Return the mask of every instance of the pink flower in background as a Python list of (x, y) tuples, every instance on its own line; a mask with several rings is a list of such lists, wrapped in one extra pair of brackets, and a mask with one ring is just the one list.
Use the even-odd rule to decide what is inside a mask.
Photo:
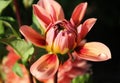
[[(31, 72), (33, 76), (35, 76), (38, 80), (43, 81), (47, 80), (53, 77), (58, 70), (58, 82), (66, 77), (71, 80), (71, 78), (75, 77), (77, 74), (80, 75), (85, 72), (88, 67), (83, 65), (79, 67), (84, 69), (82, 70), (78, 68), (77, 64), (81, 64), (86, 61), (82, 60), (83, 59), (93, 61), (103, 61), (107, 60), (111, 58), (111, 54), (109, 48), (105, 45), (103, 43), (97, 42), (82, 42), (87, 33), (88, 33), (94, 24), (95, 24), (96, 20), (95, 18), (90, 18), (85, 21), (86, 22), (81, 23), (81, 19), (82, 20), (86, 10), (87, 6), (87, 2), (81, 3), (75, 8), (69, 21), (67, 21), (64, 17), (64, 15), (62, 7), (56, 1), (52, 0), (40, 0), (37, 4), (33, 5), (33, 10), (34, 14), (37, 18), (40, 24), (42, 29), (44, 30), (44, 34), (41, 35), (29, 26), (25, 25), (21, 26), (20, 31), (25, 38), (30, 41), (35, 45), (42, 48), (46, 49), (48, 52), (48, 54), (45, 54), (39, 58), (36, 62), (33, 63), (30, 69)], [(59, 60), (57, 54), (62, 54), (60, 55), (67, 54), (73, 58), (73, 62), (71, 61), (72, 59), (69, 59), (62, 65)], [(69, 70), (64, 69), (67, 65), (68, 67)], [(73, 57), (78, 57), (76, 58)], [(60, 66), (58, 65), (61, 64)], [(72, 74), (67, 74), (70, 73)]]
[(91, 65), (87, 63), (87, 61), (73, 55), (74, 59), (74, 61), (73, 61), (70, 59), (69, 59), (62, 65), (60, 65), (58, 73), (58, 79), (59, 77), (58, 82), (59, 83), (71, 83), (72, 79), (78, 76), (82, 75), (86, 73), (89, 73), (90, 66)]
[(26, 83), (24, 82), (29, 83), (30, 83), (29, 74), (27, 70), (23, 64), (19, 64), (21, 68), (23, 73), (23, 77), (19, 77), (15, 72), (14, 73), (12, 69), (14, 65), (20, 58), (20, 56), (18, 56), (10, 46), (7, 46), (7, 50), (9, 51), (7, 56), (4, 60), (3, 58), (3, 63), (1, 67), (2, 67), (3, 72), (5, 75), (5, 77), (4, 82), (7, 83)]

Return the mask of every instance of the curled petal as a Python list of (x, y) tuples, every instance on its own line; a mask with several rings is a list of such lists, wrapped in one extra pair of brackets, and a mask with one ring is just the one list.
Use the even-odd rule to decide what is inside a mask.
[(103, 61), (107, 60), (111, 58), (111, 53), (108, 47), (102, 43), (98, 42), (88, 42), (90, 43), (86, 43), (83, 47), (78, 47), (74, 53), (80, 57), (80, 58), (92, 61)]
[(37, 19), (42, 21), (43, 23), (41, 24), (46, 23), (44, 24), (49, 25), (50, 21), (51, 23), (51, 18), (48, 12), (45, 11), (41, 6), (37, 5), (33, 5), (33, 10), (34, 14), (37, 18)]
[(47, 44), (46, 48), (48, 51), (52, 51), (52, 47), (54, 39), (56, 35), (56, 33), (55, 28), (49, 28), (51, 29), (47, 31), (46, 36), (46, 40)]
[(57, 55), (53, 54), (47, 54), (45, 55), (44, 55), (41, 57), (34, 63), (33, 64), (30, 68), (30, 71), (34, 77), (35, 76), (38, 80), (42, 81), (46, 81), (45, 80), (49, 79), (54, 76), (54, 75), (57, 71), (58, 70), (59, 62)]
[(74, 10), (72, 14), (70, 22), (71, 21), (74, 25), (78, 25), (81, 21), (83, 18), (86, 11), (87, 6), (87, 2), (83, 3), (80, 3)]
[(43, 47), (46, 45), (45, 38), (43, 37), (38, 33), (30, 27), (25, 25), (23, 25), (22, 27), (21, 25), (20, 31), (25, 38), (31, 41), (34, 45), (38, 46)]
[(40, 0), (37, 4), (44, 8), (54, 19), (55, 21), (58, 20), (63, 20), (64, 18), (64, 13), (62, 7), (61, 8), (60, 4), (53, 0)]
[[(76, 45), (75, 38), (74, 34), (70, 33), (69, 33), (66, 31), (60, 31), (57, 35), (54, 41), (53, 46), (53, 50), (55, 53), (59, 53), (64, 54), (75, 47)], [(70, 43), (70, 41), (71, 41), (71, 42)]]
[(64, 54), (69, 50), (68, 45), (68, 37), (67, 33), (63, 32), (65, 31), (60, 31), (56, 37), (54, 41), (53, 47), (53, 51), (56, 53), (59, 53)]
[(52, 0), (40, 0), (37, 4), (42, 7), (43, 7), (44, 10), (51, 16), (52, 16), (53, 20), (57, 21), (56, 20), (56, 13), (52, 5), (51, 6), (51, 2), (54, 0), (50, 1)]
[(57, 20), (63, 20), (64, 18), (64, 13), (62, 7), (61, 8), (60, 4), (53, 0), (49, 0), (51, 1), (51, 5), (52, 5), (56, 13)]
[(83, 24), (81, 28), (81, 32), (78, 33), (78, 35), (79, 35), (81, 39), (83, 39), (91, 29), (95, 23), (97, 19), (95, 18), (89, 18), (91, 19), (87, 19)]

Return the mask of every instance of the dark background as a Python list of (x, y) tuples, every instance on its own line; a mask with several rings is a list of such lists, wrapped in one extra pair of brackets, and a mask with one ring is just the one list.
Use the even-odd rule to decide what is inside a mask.
[(63, 7), (65, 14), (67, 17), (65, 18), (70, 18), (72, 12), (75, 6), (81, 2), (85, 2), (86, 1), (88, 2), (88, 6), (86, 14), (84, 20), (88, 18), (94, 17), (97, 18), (97, 22), (96, 23), (89, 33), (88, 32), (87, 38), (86, 36), (87, 41), (97, 41), (101, 42), (105, 44), (110, 48), (112, 56), (112, 59), (108, 60), (109, 61), (99, 62), (92, 62), (92, 64), (93, 76), (92, 74), (93, 83), (120, 83), (120, 7), (119, 9), (120, 3), (116, 0), (81, 0), (83, 1), (77, 0), (58, 0)]

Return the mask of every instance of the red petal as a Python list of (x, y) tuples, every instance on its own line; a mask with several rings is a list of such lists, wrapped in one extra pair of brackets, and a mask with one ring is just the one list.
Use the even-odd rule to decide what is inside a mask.
[(45, 11), (41, 6), (37, 5), (33, 5), (33, 11), (35, 15), (35, 17), (36, 15), (39, 21), (39, 19), (42, 20), (45, 24), (49, 25), (51, 21), (51, 18), (48, 12)]
[(30, 70), (33, 76), (35, 76), (38, 80), (43, 81), (49, 79), (54, 76), (58, 69), (59, 65), (59, 61), (57, 55), (53, 54), (48, 54), (44, 55), (41, 57), (34, 63), (33, 64), (30, 68)]
[(20, 58), (20, 56), (15, 53), (13, 48), (9, 46), (7, 46), (7, 50), (9, 51), (7, 55), (7, 59), (5, 63), (5, 65), (9, 67), (10, 69)]
[(22, 27), (21, 25), (20, 31), (25, 38), (31, 41), (34, 45), (42, 47), (44, 47), (46, 44), (44, 37), (43, 37), (33, 29), (31, 27), (24, 25)]
[(76, 55), (78, 55), (80, 58), (93, 61), (103, 61), (107, 60), (111, 58), (111, 53), (108, 47), (105, 45), (99, 42), (88, 42), (90, 43), (86, 43), (83, 47), (78, 47), (80, 48), (76, 49), (76, 53), (75, 51)]
[(81, 28), (81, 32), (78, 34), (81, 38), (82, 40), (84, 38), (91, 29), (95, 23), (96, 21), (96, 19), (94, 18), (89, 18), (91, 19), (87, 19), (83, 24)]
[(71, 20), (74, 24), (75, 25), (81, 24), (80, 23), (83, 18), (86, 11), (87, 6), (87, 2), (83, 3), (80, 3), (74, 10), (71, 17)]

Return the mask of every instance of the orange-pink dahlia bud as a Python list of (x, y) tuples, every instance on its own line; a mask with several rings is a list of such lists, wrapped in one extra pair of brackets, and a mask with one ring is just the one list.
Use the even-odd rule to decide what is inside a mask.
[(52, 24), (49, 26), (47, 32), (46, 30), (46, 35), (47, 49), (49, 51), (55, 53), (65, 54), (66, 53), (74, 48), (75, 48), (76, 44), (76, 40), (77, 36), (75, 28), (73, 28), (73, 27), (68, 21), (64, 20), (65, 21), (59, 21), (54, 24)]

